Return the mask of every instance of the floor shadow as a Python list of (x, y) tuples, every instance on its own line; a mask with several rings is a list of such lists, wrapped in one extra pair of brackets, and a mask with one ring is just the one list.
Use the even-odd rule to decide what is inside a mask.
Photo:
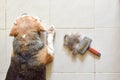
[(72, 61), (76, 61), (77, 59), (78, 57), (82, 63), (83, 62), (87, 55), (85, 54), (73, 54), (73, 51), (71, 51), (66, 47), (64, 45), (64, 50), (69, 57), (71, 57)]

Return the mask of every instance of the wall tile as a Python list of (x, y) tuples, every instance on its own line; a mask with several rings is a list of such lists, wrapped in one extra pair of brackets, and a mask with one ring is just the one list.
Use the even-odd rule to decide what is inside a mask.
[(120, 66), (119, 68), (120, 64), (120, 61), (119, 63), (120, 59), (120, 53), (119, 55), (120, 51), (120, 44), (119, 46), (120, 36), (117, 34), (120, 34), (120, 29), (106, 29), (102, 28), (104, 29), (96, 29), (95, 32), (95, 36), (94, 47), (95, 47), (100, 51), (102, 55), (100, 59), (98, 60), (96, 60), (96, 72), (103, 72), (107, 73), (112, 72), (120, 72)]
[(40, 17), (43, 23), (47, 23), (44, 25), (48, 25), (49, 23), (49, 0), (41, 0), (37, 1), (31, 0), (25, 0), (27, 1), (21, 0), (18, 1), (14, 0), (7, 0), (7, 17), (6, 15), (7, 21), (7, 28), (11, 28), (14, 21), (17, 17), (24, 13), (28, 13), (26, 14), (31, 15), (36, 17)]
[(98, 27), (120, 27), (120, 1), (118, 0), (95, 0), (95, 26)]
[(77, 1), (71, 0), (51, 0), (50, 13), (50, 20), (51, 24), (53, 24), (58, 28), (94, 28), (94, 0), (75, 0)]
[(96, 74), (96, 79), (94, 80), (120, 80), (120, 73), (103, 73), (99, 74), (100, 73)]
[(85, 74), (73, 73), (53, 73), (51, 77), (47, 78), (47, 80), (94, 80), (94, 74), (88, 74), (90, 73)]
[(5, 0), (1, 0), (0, 3), (0, 29), (5, 29)]
[(87, 35), (89, 37), (94, 38), (94, 30), (89, 29), (85, 30), (86, 29), (79, 30), (75, 30), (71, 29), (71, 30), (66, 29), (62, 30), (64, 29), (60, 29), (55, 32), (57, 32), (56, 34), (55, 43), (54, 47), (55, 45), (55, 50), (54, 59), (53, 63), (49, 66), (48, 65), (48, 70), (49, 72), (53, 72), (57, 73), (61, 72), (65, 73), (63, 72), (94, 72), (94, 56), (90, 54), (92, 53), (88, 52), (84, 55), (77, 55), (76, 57), (74, 56), (70, 53), (69, 53), (64, 49), (63, 44), (63, 40), (64, 36), (66, 33), (70, 33), (77, 32), (81, 34), (85, 34), (81, 36)]

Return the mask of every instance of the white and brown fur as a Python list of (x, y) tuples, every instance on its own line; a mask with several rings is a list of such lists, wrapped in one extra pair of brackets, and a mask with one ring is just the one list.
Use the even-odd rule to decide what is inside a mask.
[[(53, 59), (54, 48), (53, 47), (53, 38), (55, 31), (54, 27), (50, 27), (48, 30), (46, 29), (45, 28), (37, 18), (31, 16), (25, 15), (18, 17), (14, 24), (10, 33), (11, 34), (9, 35), (14, 37), (13, 44), (13, 52), (11, 58), (11, 63), (7, 73), (6, 78), (5, 80), (46, 80), (46, 65), (52, 61)], [(46, 44), (41, 40), (40, 35), (43, 32), (47, 32), (48, 40), (47, 38), (48, 43)]]

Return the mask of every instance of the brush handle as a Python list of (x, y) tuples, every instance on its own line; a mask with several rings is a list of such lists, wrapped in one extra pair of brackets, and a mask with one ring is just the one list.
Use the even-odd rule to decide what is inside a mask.
[(101, 52), (100, 54), (98, 51), (91, 47), (89, 47), (88, 50), (99, 57), (101, 56)]

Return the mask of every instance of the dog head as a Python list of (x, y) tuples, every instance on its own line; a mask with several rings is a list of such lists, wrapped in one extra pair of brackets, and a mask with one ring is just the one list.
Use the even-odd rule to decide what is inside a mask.
[(26, 15), (22, 15), (24, 16), (19, 16), (21, 17), (17, 18), (13, 25), (12, 30), (11, 30), (9, 35), (14, 37), (18, 36), (22, 36), (27, 33), (32, 32), (43, 32), (47, 30), (43, 27), (45, 26), (42, 26), (41, 22), (39, 22), (41, 21), (36, 18), (31, 16)]

